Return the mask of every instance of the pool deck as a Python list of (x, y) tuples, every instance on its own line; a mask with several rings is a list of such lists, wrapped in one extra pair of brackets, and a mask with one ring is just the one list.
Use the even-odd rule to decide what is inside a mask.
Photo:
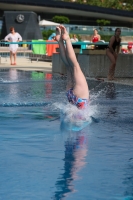
[(116, 78), (116, 79), (112, 81), (108, 81), (107, 78), (103, 78), (103, 80), (101, 80), (101, 81), (94, 78), (88, 78), (91, 80), (95, 80), (101, 82), (115, 83), (120, 84), (126, 85), (130, 85), (133, 86), (133, 78)]
[(10, 60), (8, 56), (7, 58), (1, 57), (0, 68), (1, 69), (6, 69), (13, 68), (21, 70), (30, 71), (41, 71), (45, 72), (52, 73), (52, 62), (39, 61), (37, 62), (36, 60), (31, 62), (31, 60), (29, 58), (25, 57), (17, 57), (17, 65), (10, 65)]
[[(0, 68), (1, 69), (8, 69), (12, 68), (20, 70), (29, 71), (41, 71), (47, 73), (52, 73), (52, 62), (40, 61), (36, 62), (38, 61), (34, 61), (30, 62), (32, 61), (28, 58), (26, 57), (17, 57), (17, 65), (10, 65), (10, 61), (9, 57), (7, 58), (1, 57)], [(111, 82), (121, 84), (129, 85), (133, 85), (133, 78), (116, 78), (116, 80), (112, 81), (108, 81), (107, 78), (103, 78), (104, 82)], [(91, 78), (87, 77), (87, 79), (94, 80), (101, 82), (102, 82), (102, 80), (98, 80), (94, 78)]]

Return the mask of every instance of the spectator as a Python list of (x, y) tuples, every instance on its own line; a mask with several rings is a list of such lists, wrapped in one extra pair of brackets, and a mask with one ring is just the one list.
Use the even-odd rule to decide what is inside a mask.
[[(22, 41), (22, 38), (20, 34), (16, 32), (15, 31), (14, 27), (10, 27), (10, 33), (6, 36), (4, 40), (8, 42), (17, 42)], [(11, 44), (9, 45), (10, 55), (10, 59), (11, 65), (16, 65), (16, 60), (17, 54), (18, 44)], [(13, 63), (13, 59), (14, 57), (14, 61)]]
[(74, 34), (72, 38), (71, 37), (71, 42), (78, 42), (78, 39), (75, 34)]
[(133, 42), (128, 42), (128, 44), (127, 48), (129, 53), (132, 53), (133, 49)]
[[(49, 37), (47, 41), (48, 42), (54, 42), (52, 43), (48, 43), (46, 46), (46, 54), (47, 56), (51, 56), (54, 54), (52, 53), (57, 53), (56, 50), (58, 47), (59, 49), (59, 46), (56, 41), (55, 38), (56, 34), (54, 33), (52, 33)], [(56, 42), (55, 44), (53, 43)]]
[(94, 29), (94, 33), (91, 37), (91, 41), (94, 43), (100, 41), (101, 40), (101, 36), (98, 34), (98, 30), (96, 29)]
[(115, 72), (116, 63), (119, 51), (120, 51), (120, 49), (121, 37), (120, 39), (121, 30), (120, 28), (116, 28), (115, 33), (116, 34), (112, 36), (109, 42), (109, 45), (107, 46), (106, 53), (111, 62), (111, 64), (109, 68), (108, 76), (108, 80), (110, 81), (114, 80), (114, 76)]
[(55, 40), (55, 38), (56, 34), (54, 33), (53, 33), (49, 36), (48, 40)]

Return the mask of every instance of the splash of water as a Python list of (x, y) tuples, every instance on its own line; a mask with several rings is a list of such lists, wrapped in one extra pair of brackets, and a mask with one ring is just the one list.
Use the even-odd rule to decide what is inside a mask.
[(90, 105), (85, 109), (81, 110), (76, 107), (76, 106), (69, 103), (66, 103), (65, 105), (62, 103), (55, 103), (52, 105), (56, 108), (54, 109), (60, 109), (61, 114), (61, 118), (63, 117), (64, 122), (69, 123), (70, 123), (76, 126), (80, 126), (85, 122), (90, 121), (90, 122), (92, 121), (91, 117), (96, 114), (97, 110), (97, 105)]

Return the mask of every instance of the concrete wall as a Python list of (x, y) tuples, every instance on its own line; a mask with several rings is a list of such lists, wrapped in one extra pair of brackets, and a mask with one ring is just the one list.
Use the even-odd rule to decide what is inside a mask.
[[(1, 33), (1, 39), (4, 39), (6, 35), (10, 32), (10, 27), (13, 26), (17, 32), (21, 35), (23, 40), (43, 39), (38, 22), (38, 17), (36, 13), (29, 11), (4, 11), (3, 19), (3, 23)], [(21, 18), (20, 16), (21, 14)]]
[[(108, 58), (105, 54), (76, 54), (77, 58), (82, 70), (86, 77), (97, 77), (95, 76), (102, 77), (107, 77), (108, 72), (110, 64), (110, 62)], [(119, 54), (118, 57), (115, 74), (115, 78), (116, 77), (126, 78), (133, 77), (133, 54)], [(66, 74), (66, 70), (65, 66), (62, 61), (60, 57), (60, 54), (53, 54), (52, 61), (52, 72), (55, 73)]]

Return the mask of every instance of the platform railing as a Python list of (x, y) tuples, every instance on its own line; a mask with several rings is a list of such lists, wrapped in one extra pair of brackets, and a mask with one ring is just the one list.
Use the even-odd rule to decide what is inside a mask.
[[(10, 54), (9, 49), (9, 45), (12, 44), (18, 44), (19, 46), (17, 53), (17, 55), (23, 57), (28, 57), (32, 62), (32, 60), (36, 60), (39, 61), (39, 59), (44, 60), (52, 60), (52, 53), (58, 53), (60, 52), (57, 50), (56, 52), (55, 48), (58, 49), (57, 46), (59, 44), (55, 41), (49, 41), (39, 40), (35, 42), (31, 41), (10, 42), (7, 42), (2, 40), (1, 42), (0, 40), (0, 57), (5, 57), (5, 58), (9, 57)], [(72, 45), (74, 49), (75, 53), (79, 53), (81, 54), (85, 52), (84, 50), (90, 49), (93, 50), (97, 49), (98, 50), (105, 50), (107, 47), (109, 43), (108, 42), (100, 41), (96, 43), (93, 43), (89, 41), (80, 41), (78, 42), (72, 42)], [(133, 42), (123, 42), (121, 44), (122, 48), (123, 46), (124, 51), (121, 52), (124, 53), (129, 53), (129, 51), (126, 51), (127, 46), (130, 44), (131, 47), (133, 46)], [(50, 45), (51, 47), (55, 47), (53, 51), (50, 55), (49, 55), (47, 51), (47, 47), (43, 52), (41, 49), (48, 46), (46, 45)], [(34, 46), (35, 50), (37, 46), (37, 51), (34, 52), (33, 47)], [(133, 51), (130, 51), (131, 54)], [(131, 48), (129, 49), (133, 49), (133, 48)]]

